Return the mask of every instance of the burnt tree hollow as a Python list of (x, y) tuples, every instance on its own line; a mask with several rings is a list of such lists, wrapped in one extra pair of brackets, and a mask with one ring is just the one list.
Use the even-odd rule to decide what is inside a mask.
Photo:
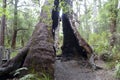
[(65, 14), (63, 14), (62, 16), (62, 20), (63, 34), (63, 38), (64, 36), (63, 41), (62, 52), (62, 56), (66, 58), (71, 58), (76, 56), (79, 57), (77, 56), (81, 57), (80, 56), (86, 59), (89, 58), (87, 56), (87, 52), (86, 51), (83, 47), (79, 45), (79, 41), (74, 33), (75, 33), (71, 26), (71, 24), (67, 15)]

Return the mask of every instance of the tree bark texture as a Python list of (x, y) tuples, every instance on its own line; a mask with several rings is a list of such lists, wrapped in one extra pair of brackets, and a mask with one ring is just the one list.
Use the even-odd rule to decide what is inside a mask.
[(40, 74), (44, 73), (48, 74), (53, 80), (54, 74), (54, 63), (55, 57), (54, 53), (53, 44), (52, 34), (50, 30), (47, 29), (49, 29), (48, 26), (43, 23), (38, 23), (37, 26), (36, 26), (32, 36), (26, 47), (23, 48), (17, 56), (1, 66), (0, 71), (0, 76), (2, 77), (8, 75), (12, 72), (19, 68), (23, 67), (27, 67), (28, 69), (28, 71), (23, 72), (23, 74), (32, 73), (42, 75)]
[(17, 20), (18, 16), (17, 18), (18, 14), (17, 16), (18, 12), (17, 10), (18, 0), (15, 0), (14, 9), (14, 19), (13, 30), (12, 41), (11, 46), (14, 50), (16, 46), (17, 31), (18, 31), (17, 28), (18, 24)]
[[(21, 68), (22, 67), (26, 67), (29, 69), (26, 71), (22, 71), (22, 74), (19, 76), (25, 75), (29, 73), (37, 74), (39, 77), (43, 77), (43, 74), (48, 75), (50, 78), (50, 80), (54, 80), (54, 68), (55, 54), (54, 47), (53, 49), (54, 43), (52, 34), (51, 30), (52, 32), (52, 25), (50, 19), (51, 21), (51, 16), (50, 18), (47, 14), (49, 13), (47, 13), (43, 10), (42, 10), (41, 14), (40, 18), (41, 17), (40, 21), (35, 27), (35, 29), (31, 37), (31, 38), (28, 43), (27, 46), (26, 46), (19, 52), (17, 56), (7, 62), (0, 67), (0, 79), (5, 78), (5, 76), (8, 76), (17, 69)], [(49, 6), (48, 0), (46, 0), (45, 4), (43, 5), (45, 6)], [(48, 21), (45, 21), (46, 20)]]
[[(118, 0), (114, 0), (114, 1), (111, 0), (110, 2), (112, 3), (111, 7), (110, 7), (110, 31), (112, 35), (111, 35), (111, 38), (110, 38), (110, 45), (111, 47), (114, 47), (116, 42), (116, 36), (115, 35), (116, 34), (116, 28), (117, 28), (117, 16), (118, 16)], [(113, 3), (112, 2), (113, 2)]]
[(6, 0), (3, 0), (3, 13), (1, 22), (0, 33), (0, 46), (4, 46), (4, 40), (5, 32), (6, 20), (6, 7), (7, 3), (6, 5)]
[(72, 24), (72, 22), (68, 17), (66, 14), (63, 14), (62, 20), (63, 24), (63, 33), (64, 37), (62, 49), (63, 52), (62, 53), (64, 57), (68, 57), (66, 56), (70, 57), (77, 56), (77, 57), (81, 56), (85, 58), (86, 59), (90, 58), (89, 57), (88, 55), (90, 54), (90, 56), (93, 52), (92, 48), (91, 48), (87, 42), (81, 37), (74, 24), (73, 22)]
[[(77, 57), (81, 56), (85, 58), (85, 59), (89, 59), (90, 57), (93, 53), (93, 51), (89, 44), (84, 40), (77, 30), (76, 27), (74, 20), (74, 17), (72, 13), (69, 13), (72, 11), (68, 11), (68, 12), (63, 14), (62, 19), (63, 26), (62, 24), (63, 30), (63, 34), (64, 38), (63, 42), (62, 51), (63, 57), (72, 57), (76, 56)], [(72, 6), (73, 8), (72, 2), (71, 0), (64, 0), (66, 4), (66, 5), (70, 5), (72, 9)]]
[(54, 0), (54, 8), (52, 10), (52, 33), (54, 41), (54, 46), (55, 54), (58, 49), (58, 45), (59, 35), (59, 21), (60, 23), (59, 18), (59, 0)]

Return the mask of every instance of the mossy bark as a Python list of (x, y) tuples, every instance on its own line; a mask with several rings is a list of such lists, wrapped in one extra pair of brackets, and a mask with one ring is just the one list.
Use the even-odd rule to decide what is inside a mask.
[[(54, 68), (55, 54), (54, 47), (53, 49), (54, 43), (52, 34), (51, 30), (52, 32), (52, 26), (51, 11), (49, 10), (52, 10), (52, 6), (53, 2), (49, 2), (49, 0), (45, 0), (45, 2), (41, 12), (40, 19), (39, 23), (35, 26), (35, 30), (34, 30), (32, 35), (29, 41), (28, 40), (28, 44), (19, 52), (17, 56), (7, 62), (0, 67), (0, 79), (6, 80), (4, 79), (11, 77), (10, 73), (13, 72), (18, 69), (22, 67), (27, 67), (28, 69), (29, 70), (24, 70), (20, 76), (25, 75), (29, 73), (33, 73), (38, 75), (39, 77), (43, 77), (43, 74), (49, 75), (50, 79), (53, 80), (54, 80)], [(50, 11), (46, 11), (45, 7), (51, 8), (48, 10)]]
[(54, 75), (54, 64), (55, 58), (53, 46), (53, 41), (52, 34), (49, 33), (51, 33), (50, 30), (49, 31), (47, 27), (49, 27), (43, 23), (38, 23), (36, 27), (33, 35), (31, 40), (31, 44), (29, 48), (28, 54), (25, 59), (23, 66), (29, 68), (29, 71), (27, 72), (32, 73), (38, 73), (36, 74), (42, 75), (43, 73), (45, 74), (49, 74), (53, 79)]

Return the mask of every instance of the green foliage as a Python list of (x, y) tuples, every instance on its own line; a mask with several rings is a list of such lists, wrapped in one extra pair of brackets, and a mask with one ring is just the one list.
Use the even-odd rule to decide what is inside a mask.
[(43, 76), (44, 77), (39, 80), (50, 80), (50, 77), (48, 75), (42, 74)]
[(41, 11), (42, 15), (41, 17), (40, 15), (40, 21), (46, 23), (48, 25), (52, 25), (51, 14), (51, 10), (54, 8), (52, 4), (53, 2), (53, 0), (48, 0), (47, 4), (46, 2), (45, 5), (42, 6), (42, 13)]
[(23, 77), (18, 80), (41, 80), (37, 78), (36, 77), (34, 74), (28, 74)]
[(29, 70), (25, 67), (24, 67), (17, 69), (14, 74), (14, 76), (21, 74), (20, 73), (20, 71), (25, 70)]
[(67, 12), (71, 13), (72, 11), (71, 6), (67, 3), (64, 1), (60, 1), (59, 7), (60, 5), (60, 7), (63, 11), (63, 13), (69, 13)]
[(120, 63), (118, 63), (115, 68), (115, 77), (120, 79)]
[(38, 77), (38, 75), (34, 74), (28, 74), (23, 77), (18, 80), (51, 80), (50, 77), (44, 74), (41, 75), (44, 77), (40, 78), (42, 77)]
[(99, 55), (106, 55), (107, 53), (106, 60), (107, 61), (106, 64), (109, 69), (115, 68), (114, 67), (116, 66), (116, 64), (120, 63), (120, 49), (119, 51), (120, 47), (119, 42), (119, 37), (117, 37), (118, 41), (117, 39), (118, 42), (115, 44), (117, 45), (112, 48), (109, 46), (109, 37), (111, 36), (110, 33), (106, 32), (104, 32), (97, 34), (98, 33), (90, 34), (89, 36), (88, 43), (89, 41), (90, 45), (93, 45), (95, 52)]
[[(28, 74), (19, 79), (20, 80), (51, 80), (49, 76), (49, 75), (42, 73), (40, 78), (40, 76), (37, 75), (39, 74)], [(14, 74), (14, 76), (19, 75), (21, 71), (26, 70), (28, 70), (28, 68), (24, 67), (17, 69)], [(34, 73), (35, 73), (35, 72), (34, 71)]]
[(118, 49), (116, 46), (109, 51), (110, 52), (108, 56), (107, 65), (108, 68), (111, 69), (115, 67), (116, 65), (120, 63), (120, 49), (119, 51), (120, 46)]
[(97, 33), (91, 34), (90, 33), (89, 37), (88, 41), (89, 40), (88, 42), (92, 45), (93, 45), (95, 52), (99, 54), (104, 52), (108, 51), (109, 47), (109, 43), (108, 38), (107, 38), (109, 34), (105, 32), (100, 33), (102, 34), (95, 34)]

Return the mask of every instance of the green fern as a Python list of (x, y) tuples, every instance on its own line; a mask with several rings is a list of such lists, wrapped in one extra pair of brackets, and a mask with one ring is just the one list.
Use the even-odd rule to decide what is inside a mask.
[(116, 68), (115, 72), (115, 76), (116, 78), (120, 78), (120, 64), (117, 64), (115, 68)]

